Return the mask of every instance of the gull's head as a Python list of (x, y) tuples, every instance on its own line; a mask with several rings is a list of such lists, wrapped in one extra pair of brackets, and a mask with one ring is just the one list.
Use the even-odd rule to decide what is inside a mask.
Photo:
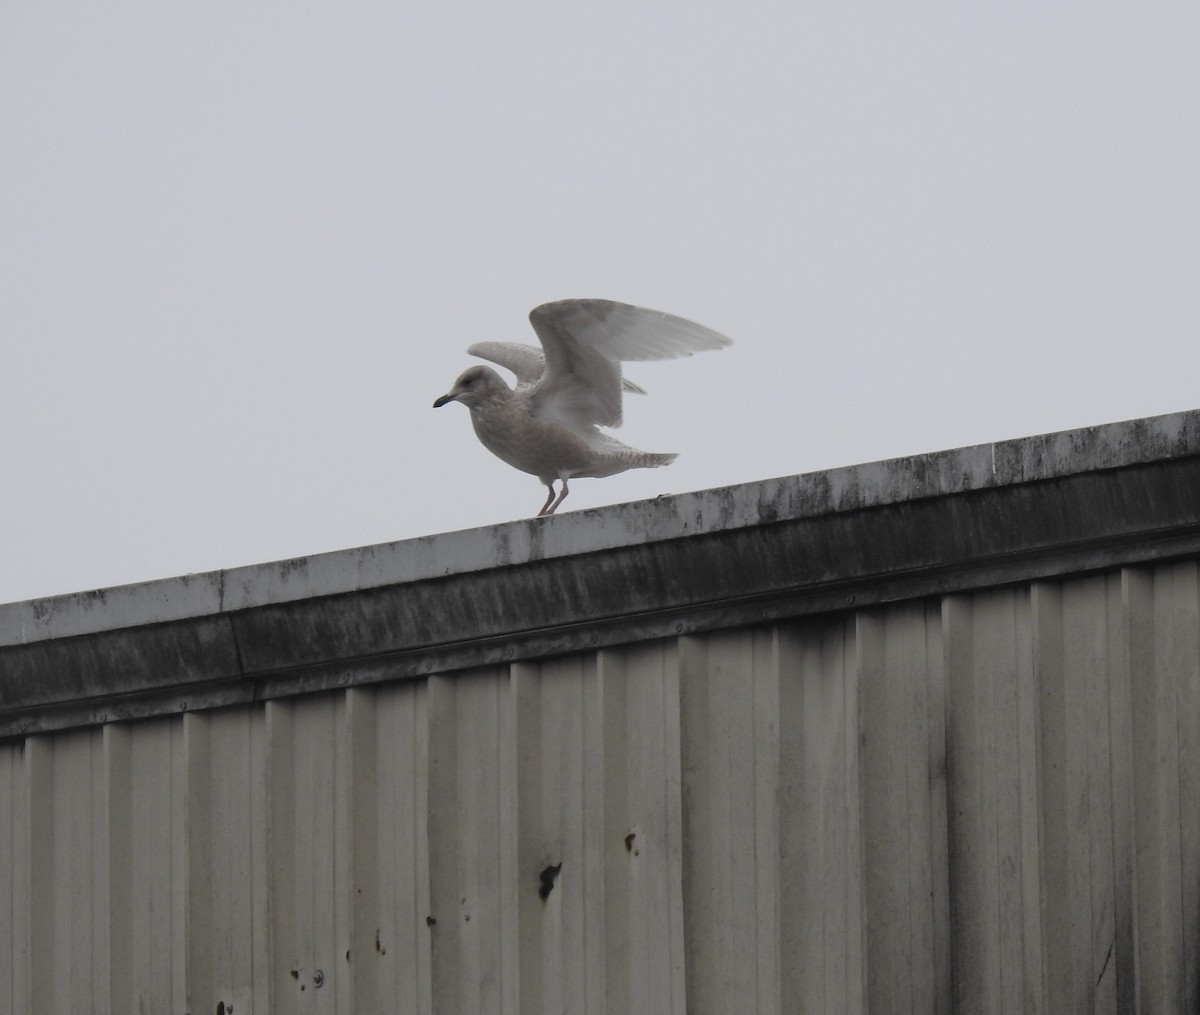
[(437, 408), (451, 401), (458, 401), (470, 408), (474, 408), (487, 402), (511, 393), (511, 390), (495, 371), (485, 366), (474, 366), (461, 373), (450, 391), (435, 400), (432, 407)]

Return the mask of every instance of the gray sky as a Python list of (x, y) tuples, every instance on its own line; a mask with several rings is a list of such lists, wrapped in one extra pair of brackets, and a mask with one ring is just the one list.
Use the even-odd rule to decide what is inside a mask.
[(525, 316), (536, 303), (571, 296), (603, 296), (671, 311), (727, 333), (735, 346), (686, 361), (628, 367), (650, 398), (628, 397), (621, 439), (644, 450), (681, 452), (671, 468), (576, 482), (563, 511), (1200, 406), (1200, 5), (1013, 2), (988, 10), (957, 4), (436, 3), (8, 2), (0, 9), (0, 314), (4, 337), (0, 602), (201, 571), (505, 521), (535, 513), (545, 491), (477, 445), (464, 407), (430, 408), (469, 361), (464, 348), (475, 339), (535, 341)]

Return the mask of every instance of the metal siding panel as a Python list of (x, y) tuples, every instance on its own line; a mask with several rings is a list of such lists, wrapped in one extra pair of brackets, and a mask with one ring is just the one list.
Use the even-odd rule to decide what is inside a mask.
[(256, 705), (218, 713), (212, 732), (216, 755), (220, 761), (218, 789), (225, 817), (217, 860), (221, 871), (222, 905), (218, 915), (234, 929), (215, 967), (218, 986), (227, 981), (235, 1006), (240, 999), (245, 1005), (235, 1009), (253, 1015), (254, 1010), (269, 1012), (269, 985), (267, 831), (266, 721), (263, 707)]
[(1128, 644), (1128, 614), (1124, 603), (1122, 574), (1115, 572), (1106, 577), (1107, 643), (1113, 813), (1113, 867), (1118, 888), (1114, 901), (1114, 931), (1113, 950), (1109, 967), (1103, 975), (1113, 977), (1117, 1012), (1137, 1011), (1137, 975), (1134, 783), (1132, 730), (1133, 716)]
[[(344, 876), (339, 867), (339, 843), (346, 838), (344, 803), (344, 694), (337, 692), (266, 705), (268, 812), (267, 840), (270, 859), (270, 968), (268, 1010), (337, 1012), (340, 994), (350, 989), (341, 982), (347, 979)], [(252, 903), (244, 912), (257, 921), (258, 907)], [(256, 995), (262, 991), (254, 977)], [(259, 757), (253, 750), (246, 757)]]
[(110, 867), (108, 826), (110, 817), (106, 806), (107, 786), (103, 729), (90, 730), (89, 756), (90, 770), (89, 794), (92, 817), (89, 831), (90, 841), (87, 845), (92, 870), (89, 907), (92, 968), (88, 989), (92, 1007), (96, 1015), (106, 1015), (111, 1010), (109, 993), (107, 989), (111, 964), (110, 932), (108, 917), (111, 908), (109, 874)]
[[(189, 1011), (215, 1010), (219, 1001), (224, 1004), (225, 999), (215, 982), (215, 952), (221, 947), (214, 938), (215, 917), (213, 839), (223, 833), (215, 828), (211, 764), (210, 716), (189, 715), (184, 717), (183, 747), (186, 759), (188, 797), (186, 802), (187, 810), (188, 885), (187, 930), (188, 935), (186, 993)], [(228, 928), (230, 935), (236, 933), (233, 928)]]
[(291, 814), (296, 782), (293, 762), (294, 704), (290, 700), (266, 703), (268, 786), (268, 821), (267, 826), (270, 897), (271, 901), (269, 930), (270, 968), (268, 1011), (285, 1014), (299, 1011), (300, 1002), (299, 993), (302, 960), (297, 933), (298, 922), (296, 857), (297, 843)]
[(1041, 702), (1039, 737), (1041, 824), (1042, 828), (1041, 877), (1042, 882), (1044, 967), (1046, 971), (1044, 1008), (1050, 1012), (1082, 1011), (1087, 998), (1079, 995), (1076, 950), (1072, 944), (1073, 914), (1089, 908), (1071, 892), (1071, 818), (1069, 813), (1072, 791), (1067, 758), (1076, 745), (1068, 744), (1067, 724), (1070, 705), (1063, 675), (1062, 598), (1058, 585), (1037, 582), (1031, 589), (1032, 625), (1035, 669)]
[(943, 810), (934, 804), (934, 797), (944, 793), (944, 765), (931, 760), (936, 756), (929, 742), (932, 715), (944, 709), (940, 644), (927, 627), (939, 623), (937, 607), (918, 601), (857, 614), (857, 645), (862, 744), (861, 766), (867, 929), (868, 1003), (873, 1011), (893, 1004), (912, 1011), (948, 1011), (950, 983), (945, 958), (935, 953), (936, 942), (947, 938), (944, 909), (937, 901), (945, 898), (947, 873), (944, 861), (946, 834)]
[(106, 881), (96, 868), (106, 859), (103, 848), (101, 739), (97, 731), (79, 731), (39, 744), (30, 752), (36, 772), (31, 772), (31, 790), (38, 802), (35, 838), (30, 847), (36, 863), (30, 901), (35, 900), (34, 955), (37, 967), (33, 987), (36, 1010), (73, 1011), (83, 1004), (101, 1011), (108, 1011), (103, 989), (107, 976)]
[(452, 847), (458, 838), (457, 801), (458, 790), (457, 753), (454, 749), (453, 731), (455, 726), (455, 682), (447, 677), (431, 676), (428, 681), (429, 768), (428, 773), (428, 823), (430, 847), (430, 901), (433, 1010), (440, 1015), (468, 1010), (461, 1004), (463, 992), (459, 903), (458, 873)]
[(908, 950), (907, 859), (904, 844), (907, 839), (907, 780), (894, 781), (903, 744), (898, 742), (901, 725), (894, 694), (888, 695), (884, 619), (881, 612), (861, 610), (856, 617), (856, 657), (858, 672), (860, 731), (860, 773), (864, 877), (865, 941), (868, 1011), (878, 1011), (886, 1001), (898, 1010), (915, 1011), (913, 978), (914, 970)]
[(753, 658), (755, 670), (754, 689), (754, 723), (752, 787), (755, 799), (754, 860), (755, 872), (756, 945), (753, 953), (759, 1012), (782, 1012), (780, 934), (780, 744), (780, 683), (782, 676), (779, 665), (778, 634), (774, 628), (761, 627), (754, 630)]
[(266, 933), (258, 915), (265, 911), (264, 893), (266, 880), (262, 842), (265, 824), (261, 817), (265, 784), (263, 740), (265, 735), (264, 714), (260, 705), (184, 717), (182, 735), (187, 767), (188, 905), (187, 990), (191, 1011), (212, 1011), (222, 1002), (250, 1015), (256, 1006), (266, 1011), (267, 997), (256, 989), (255, 970), (267, 965)]
[(28, 825), (28, 796), (26, 790), (23, 751), (21, 744), (0, 745), (0, 1002), (6, 1002), (9, 1011), (16, 1013), (30, 1009), (28, 990), (29, 934), (28, 876), (30, 864), (27, 849)]
[(1099, 937), (1093, 945), (1103, 958), (1096, 974), (1100, 1008), (1124, 1013), (1136, 1007), (1136, 952), (1133, 939), (1136, 892), (1133, 865), (1132, 808), (1132, 772), (1130, 732), (1131, 719), (1126, 620), (1120, 571), (1098, 576), (1103, 585), (1103, 602), (1096, 601), (1103, 614), (1103, 627), (1097, 633), (1103, 655), (1104, 668), (1098, 674), (1097, 696), (1103, 698), (1107, 727), (1096, 737), (1104, 743), (1103, 769), (1098, 774), (1104, 778), (1108, 822), (1094, 830), (1103, 840), (1107, 875), (1110, 880), (1102, 903), (1111, 910), (1099, 926), (1108, 938)]
[(1200, 886), (1200, 566), (1194, 560), (1157, 568), (1156, 585), (1162, 585), (1165, 609), (1161, 624), (1163, 663), (1166, 670), (1174, 676), (1178, 750), (1180, 827), (1179, 834), (1181, 897), (1182, 953), (1192, 958), (1183, 965), (1183, 1010), (1195, 1011), (1200, 1005)]
[(1122, 572), (1122, 589), (1128, 645), (1128, 662), (1131, 690), (1131, 736), (1132, 744), (1134, 839), (1138, 996), (1148, 1012), (1180, 1011), (1182, 998), (1174, 987), (1182, 968), (1178, 922), (1173, 919), (1174, 900), (1181, 897), (1178, 858), (1162, 833), (1178, 819), (1179, 800), (1176, 786), (1170, 778), (1170, 759), (1178, 756), (1172, 701), (1174, 689), (1159, 668), (1155, 637), (1154, 580), (1152, 569), (1127, 569)]
[[(1128, 887), (1117, 882), (1113, 853), (1113, 829), (1114, 807), (1112, 780), (1111, 731), (1108, 686), (1108, 646), (1107, 583), (1104, 575), (1066, 582), (1063, 617), (1066, 630), (1066, 664), (1076, 671), (1076, 703), (1072, 711), (1084, 721), (1082, 762), (1085, 766), (1081, 777), (1086, 785), (1087, 811), (1086, 842), (1083, 847), (1088, 857), (1086, 889), (1090, 895), (1090, 918), (1086, 943), (1087, 962), (1083, 966), (1091, 984), (1093, 1011), (1116, 1012), (1115, 976), (1108, 975), (1112, 968), (1112, 953), (1116, 940), (1115, 913), (1119, 894)], [(1085, 871), (1080, 864), (1081, 879)]]
[(26, 740), (24, 755), (29, 806), (28, 836), (29, 876), (29, 895), (30, 959), (29, 1000), (32, 1015), (55, 1012), (55, 965), (57, 957), (55, 906), (46, 902), (55, 898), (56, 884), (54, 861), (54, 789), (54, 746), (58, 736), (33, 736)]
[(1200, 910), (1200, 887), (1197, 883), (1197, 801), (1199, 797), (1196, 723), (1200, 722), (1200, 617), (1195, 562), (1146, 569), (1128, 569), (1122, 579), (1128, 626), (1132, 700), (1138, 972), (1139, 998), (1147, 1011), (1185, 1011), (1197, 1006), (1194, 963), (1197, 914)]
[[(606, 867), (608, 862), (628, 863), (622, 855), (624, 830), (610, 824), (610, 815), (606, 806), (608, 774), (605, 751), (606, 712), (598, 657), (589, 654), (584, 672), (581, 739), (578, 747), (581, 756), (582, 864), (579, 881), (582, 894), (581, 929), (585, 958), (582, 1004), (577, 1010), (588, 1015), (600, 1015), (607, 1011), (607, 926)], [(621, 766), (613, 778), (625, 770)]]
[[(354, 692), (362, 713), (372, 721), (375, 749), (374, 802), (364, 794), (355, 798), (366, 809), (375, 811), (372, 867), (362, 867), (363, 879), (356, 883), (355, 903), (361, 906), (361, 927), (356, 930), (351, 960), (355, 971), (357, 1011), (382, 1010), (388, 1002), (401, 1012), (426, 1013), (432, 1011), (430, 906), (426, 790), (428, 775), (427, 696), (425, 683), (392, 684), (367, 692)], [(369, 849), (367, 820), (357, 824), (364, 840), (356, 845), (356, 858)], [(366, 878), (372, 872), (373, 886)]]
[(91, 878), (90, 821), (90, 758), (87, 751), (89, 734), (85, 731), (71, 733), (57, 740), (53, 747), (54, 785), (53, 896), (54, 946), (54, 1007), (63, 1013), (74, 1009), (77, 998), (89, 997), (90, 979), (90, 913), (80, 909), (90, 901)]
[[(515, 664), (511, 671), (511, 692), (516, 733), (515, 740), (517, 799), (517, 853), (518, 945), (522, 974), (518, 985), (521, 1012), (539, 1013), (552, 1003), (555, 986), (553, 950), (558, 938), (555, 927), (547, 928), (543, 912), (532, 905), (531, 893), (537, 898), (534, 888), (539, 882), (539, 872), (549, 863), (563, 862), (561, 843), (546, 843), (547, 831), (544, 827), (544, 783), (549, 783), (549, 793), (553, 794), (556, 772), (543, 756), (542, 741), (543, 724), (540, 667), (535, 664)], [(551, 966), (548, 985), (546, 965)], [(547, 860), (552, 852), (559, 860)]]
[(516, 894), (519, 874), (515, 853), (516, 828), (512, 818), (516, 796), (509, 677), (505, 669), (489, 668), (447, 678), (430, 679), (430, 835), (437, 848), (431, 851), (431, 902), (436, 922), (434, 938), (434, 1011), (475, 1011), (516, 1012), (518, 987), (516, 942), (518, 927)]
[[(520, 916), (521, 1012), (581, 1012), (598, 1009), (603, 997), (603, 936), (589, 938), (586, 929), (593, 911), (603, 919), (603, 880), (590, 884), (586, 856), (591, 840), (604, 835), (603, 809), (589, 807), (586, 746), (590, 739), (584, 733), (596, 720), (589, 691), (597, 679), (593, 657), (570, 656), (539, 665), (517, 664), (512, 671), (517, 746), (518, 906)], [(540, 873), (558, 865), (561, 869), (543, 885)], [(599, 988), (599, 998), (589, 999), (589, 981)]]
[[(928, 916), (930, 924), (928, 937), (932, 955), (930, 1011), (946, 1015), (954, 1010), (952, 960), (953, 938), (950, 924), (951, 866), (948, 821), (948, 786), (947, 733), (948, 717), (945, 640), (940, 602), (932, 599), (924, 602), (924, 631), (927, 668), (924, 687), (914, 688), (914, 707), (918, 721), (925, 724), (924, 763), (913, 768), (913, 776), (919, 780), (921, 771), (927, 772), (927, 830), (929, 855)], [(925, 839), (916, 835), (913, 848), (924, 848)]]
[(273, 790), (270, 768), (272, 758), (269, 713), (265, 705), (257, 704), (245, 707), (253, 713), (247, 718), (252, 728), (249, 764), (253, 779), (248, 827), (252, 870), (252, 907), (251, 912), (253, 947), (251, 978), (253, 994), (259, 1015), (273, 1012), (273, 992), (276, 984), (275, 953), (272, 943), (272, 910), (275, 903), (274, 872), (272, 865), (271, 804)]
[(130, 825), (128, 832), (132, 872), (131, 939), (133, 1010), (164, 1011), (185, 1007), (182, 971), (185, 935), (182, 924), (185, 890), (181, 877), (184, 860), (183, 826), (184, 798), (178, 778), (182, 766), (176, 754), (174, 731), (181, 728), (178, 719), (163, 719), (136, 724), (130, 731)]
[(585, 778), (600, 794), (593, 823), (602, 818), (603, 834), (588, 862), (603, 867), (601, 879), (588, 881), (600, 896), (587, 925), (603, 927), (603, 990), (588, 990), (589, 1004), (595, 998), (601, 1012), (664, 1013), (685, 1011), (684, 954), (682, 919), (682, 862), (677, 654), (671, 643), (656, 643), (633, 650), (603, 650), (596, 659), (595, 720), (585, 730), (587, 757), (598, 759), (585, 770)]
[(833, 1011), (856, 1015), (865, 1012), (864, 916), (863, 911), (857, 674), (853, 622), (847, 614), (779, 627), (777, 645), (780, 693), (780, 862), (781, 1010), (820, 1015)]
[(1047, 1010), (1055, 1011), (1079, 1010), (1118, 1011), (1117, 976), (1109, 974), (1119, 936), (1116, 916), (1132, 907), (1132, 882), (1123, 875), (1114, 852), (1114, 821), (1123, 804), (1114, 793), (1111, 707), (1124, 708), (1110, 701), (1110, 667), (1121, 665), (1121, 658), (1109, 660), (1110, 630), (1121, 623), (1116, 589), (1104, 575), (1055, 584), (1037, 584), (1033, 590), (1035, 665), (1042, 698), (1041, 733), (1044, 927)]
[(350, 811), (347, 820), (351, 839), (344, 847), (347, 879), (340, 893), (347, 908), (346, 951), (335, 958), (347, 973), (338, 979), (346, 998), (338, 1001), (344, 1010), (378, 1011), (381, 1006), (382, 982), (404, 950), (397, 946), (394, 916), (385, 939), (382, 923), (383, 883), (380, 873), (383, 829), (395, 833), (396, 814), (381, 791), (380, 782), (390, 775), (381, 769), (377, 721), (381, 688), (363, 688), (346, 691), (342, 734), (346, 740), (344, 785), (338, 786)]
[(1041, 855), (1041, 787), (1039, 776), (1041, 713), (1034, 659), (1032, 602), (1029, 587), (1017, 589), (1015, 644), (1017, 696), (1017, 737), (1019, 754), (1018, 773), (1020, 788), (1021, 839), (1018, 847), (1022, 859), (1020, 872), (1022, 907), (1022, 965), (1025, 974), (1021, 984), (1023, 1010), (1032, 1013), (1044, 1012), (1045, 981), (1049, 973), (1044, 964), (1043, 893)]
[[(1200, 999), (1200, 854), (1200, 566), (1188, 561), (752, 628), (744, 628), (288, 700), (27, 739), (0, 752), (0, 1006), (29, 1012), (214, 1010), (327, 1012), (360, 1010), (633, 1013), (760, 1011), (1184, 1011)], [(537, 895), (541, 870), (562, 862), (547, 899)]]
[[(353, 973), (346, 955), (352, 953), (354, 852), (359, 839), (355, 826), (356, 816), (365, 823), (372, 819), (357, 808), (354, 790), (356, 762), (364, 752), (361, 740), (362, 724), (355, 721), (359, 710), (352, 706), (349, 691), (338, 691), (332, 696), (334, 709), (332, 820), (333, 826), (330, 886), (332, 890), (329, 953), (329, 966), (323, 969), (322, 999), (330, 1011), (349, 1013), (354, 1011)], [(369, 783), (373, 775), (369, 761), (359, 767), (358, 776)]]
[(681, 781), (680, 685), (678, 652), (674, 642), (657, 642), (625, 648), (623, 655), (626, 712), (621, 721), (625, 723), (629, 781), (629, 827), (637, 832), (630, 853), (630, 990), (634, 1013), (680, 1015), (687, 1011), (683, 898), (683, 811)]
[(601, 650), (597, 655), (594, 700), (599, 723), (594, 742), (588, 745), (589, 758), (599, 757), (595, 767), (589, 765), (590, 780), (600, 782), (602, 797), (597, 806), (605, 829), (604, 841), (594, 860), (602, 866), (603, 877), (598, 890), (602, 893), (603, 909), (600, 917), (604, 958), (602, 1011), (636, 1012), (632, 996), (632, 912), (631, 889), (633, 865), (640, 857), (639, 828), (632, 818), (631, 810), (627, 680), (623, 649)]
[(131, 727), (124, 724), (109, 724), (103, 730), (105, 790), (104, 804), (107, 815), (108, 887), (109, 968), (107, 994), (112, 1012), (129, 1011), (134, 1002), (133, 935), (133, 883), (134, 879)]
[(728, 958), (729, 935), (725, 932), (734, 922), (731, 902), (734, 893), (729, 870), (732, 859), (730, 800), (728, 788), (729, 740), (725, 719), (736, 725), (736, 717), (722, 714), (717, 703), (708, 699), (725, 688), (711, 687), (704, 646), (698, 639), (686, 638), (680, 641), (680, 721), (682, 742), (683, 814), (684, 827), (683, 882), (687, 887), (684, 898), (684, 930), (686, 945), (686, 984), (689, 1010), (703, 1013), (726, 1009), (727, 999), (721, 988), (730, 971), (723, 957)]
[(1014, 589), (948, 598), (942, 603), (949, 705), (948, 752), (955, 1002), (966, 1010), (982, 1012), (1041, 1011), (1041, 964), (1036, 769), (1028, 762), (1036, 748), (1035, 707), (1026, 591)]
[(697, 1012), (727, 1012), (742, 1005), (764, 1013), (778, 1008), (776, 911), (777, 882), (778, 680), (770, 631), (749, 629), (680, 639), (680, 711), (683, 748), (685, 931), (687, 941), (688, 1009)]
[(285, 890), (291, 894), (289, 906), (294, 922), (286, 929), (277, 921), (274, 928), (285, 948), (280, 956), (288, 965), (276, 969), (275, 983), (290, 984), (289, 993), (296, 1011), (336, 1012), (336, 982), (344, 966), (336, 957), (345, 950), (338, 947), (335, 905), (335, 855), (336, 695), (325, 694), (298, 699), (289, 705), (291, 722), (279, 726), (281, 738), (274, 757), (279, 767), (274, 775), (291, 793), (281, 793), (272, 812), (273, 834), (278, 840), (288, 836), (292, 844), (283, 857), (291, 866)]
[(20, 787), (16, 774), (19, 749), (17, 745), (0, 745), (0, 1003), (0, 1010), (15, 1011), (14, 984), (20, 948), (17, 921), (16, 885), (23, 871), (18, 868), (16, 841), (21, 829), (19, 810), (24, 810), (19, 801)]

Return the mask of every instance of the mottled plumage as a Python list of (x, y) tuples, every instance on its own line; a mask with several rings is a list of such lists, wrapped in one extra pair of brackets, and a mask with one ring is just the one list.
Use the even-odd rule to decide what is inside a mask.
[[(485, 447), (511, 466), (538, 477), (550, 490), (539, 515), (553, 513), (568, 493), (568, 478), (609, 476), (630, 469), (664, 466), (675, 459), (674, 453), (650, 453), (631, 448), (598, 428), (619, 426), (622, 419), (622, 391), (645, 393), (621, 376), (621, 361), (669, 359), (726, 346), (731, 340), (711, 330), (674, 316), (608, 300), (572, 299), (540, 305), (529, 316), (543, 348), (509, 343), (487, 342), (470, 345), (468, 352), (511, 370), (518, 382), (513, 389), (489, 366), (473, 366), (461, 374), (450, 391), (434, 401), (434, 408), (456, 400), (468, 407), (476, 434)], [(562, 482), (561, 493), (554, 490), (556, 479)]]

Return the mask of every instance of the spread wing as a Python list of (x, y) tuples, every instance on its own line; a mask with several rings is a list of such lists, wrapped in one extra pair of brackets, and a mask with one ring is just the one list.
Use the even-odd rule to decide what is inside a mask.
[(731, 345), (729, 339), (712, 330), (673, 315), (607, 300), (593, 299), (569, 299), (541, 305), (532, 311), (529, 318), (542, 344), (547, 368), (531, 396), (535, 414), (583, 429), (596, 425), (619, 427), (622, 418), (620, 361), (670, 359)]

